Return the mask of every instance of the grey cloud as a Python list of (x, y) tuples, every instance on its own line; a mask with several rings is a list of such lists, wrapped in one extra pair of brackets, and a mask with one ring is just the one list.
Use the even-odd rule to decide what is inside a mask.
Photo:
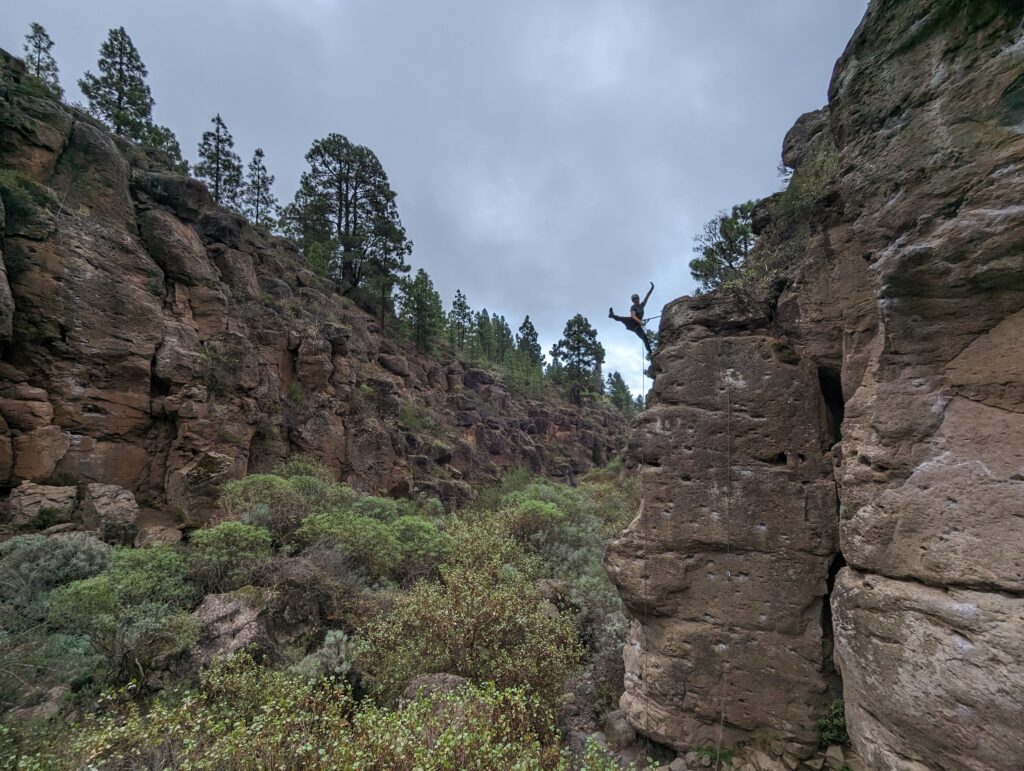
[(428, 269), (447, 302), (458, 286), (476, 307), (501, 312), (515, 325), (529, 312), (549, 347), (570, 315), (580, 311), (592, 319), (609, 351), (607, 369), (620, 369), (635, 390), (640, 384), (641, 348), (630, 334), (606, 317), (609, 304), (624, 313), (629, 294), (657, 282), (652, 307), (693, 290), (687, 269), (694, 231), (719, 209), (775, 190), (781, 138), (798, 114), (823, 104), (832, 66), (863, 13), (867, 0), (657, 0), (377, 1), (189, 0), (182, 2), (6, 0), (1, 46), (18, 53), (30, 20), (42, 22), (52, 35), (68, 98), (79, 98), (74, 82), (94, 61), (108, 27), (126, 26), (150, 71), (158, 120), (174, 128), (189, 156), (214, 112), (224, 115), (243, 157), (264, 146), (282, 200), (290, 200), (311, 140), (335, 130), (377, 151), (398, 193), (400, 213), (416, 246), (412, 264)]

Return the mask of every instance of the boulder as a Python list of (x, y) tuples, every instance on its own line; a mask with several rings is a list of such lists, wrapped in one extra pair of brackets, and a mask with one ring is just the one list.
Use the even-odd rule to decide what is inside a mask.
[(117, 485), (92, 483), (87, 485), (80, 509), (80, 514), (84, 523), (90, 528), (97, 531), (98, 537), (111, 544), (132, 545), (138, 531), (137, 523), (139, 507), (133, 493)]
[(207, 595), (192, 615), (199, 622), (201, 629), (200, 639), (193, 652), (193, 661), (200, 666), (207, 666), (214, 658), (244, 650), (250, 651), (256, 656), (274, 658), (276, 654), (267, 626), (271, 594), (268, 590), (247, 587), (234, 592)]
[(134, 546), (138, 548), (143, 548), (160, 545), (173, 545), (179, 543), (182, 539), (183, 535), (181, 530), (177, 528), (165, 525), (153, 525), (140, 528), (134, 540)]
[(621, 710), (616, 710), (609, 713), (604, 719), (603, 731), (610, 747), (620, 749), (630, 746), (635, 742), (637, 737), (636, 732), (630, 724), (625, 712)]
[(73, 486), (48, 486), (25, 481), (12, 490), (8, 502), (11, 524), (17, 527), (39, 524), (50, 526), (71, 521), (77, 499), (77, 488)]

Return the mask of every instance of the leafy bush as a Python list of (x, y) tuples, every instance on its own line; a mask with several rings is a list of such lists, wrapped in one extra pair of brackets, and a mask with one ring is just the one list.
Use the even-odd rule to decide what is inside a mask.
[(311, 477), (327, 483), (333, 482), (333, 475), (323, 462), (313, 456), (305, 454), (294, 454), (277, 465), (273, 470), (273, 475), (289, 479), (297, 477)]
[(303, 546), (316, 546), (336, 550), (347, 557), (373, 579), (392, 578), (398, 574), (402, 555), (402, 549), (394, 532), (385, 522), (358, 514), (347, 508), (339, 508), (311, 515), (305, 519), (294, 535), (294, 541)]
[(20, 171), (11, 169), (2, 169), (0, 173), (0, 199), (3, 203), (9, 233), (11, 224), (23, 226), (26, 221), (46, 216), (46, 212), (56, 205), (53, 193), (50, 189), (37, 183)]
[(522, 543), (538, 542), (548, 538), (566, 516), (555, 504), (547, 501), (532, 499), (525, 491), (508, 495), (503, 500), (505, 525), (510, 535)]
[(84, 636), (105, 661), (105, 677), (115, 682), (136, 678), (145, 683), (149, 674), (167, 664), (197, 641), (198, 627), (194, 619), (182, 611), (191, 605), (196, 595), (195, 589), (186, 581), (186, 560), (171, 548), (158, 546), (147, 549), (116, 549), (110, 571), (57, 588), (52, 595), (51, 620), (57, 629)]
[(364, 664), (384, 699), (394, 698), (409, 679), (421, 673), (448, 672), (480, 682), (494, 682), (499, 688), (522, 687), (539, 698), (543, 708), (555, 710), (568, 678), (582, 654), (571, 621), (560, 614), (552, 614), (534, 586), (529, 561), (515, 542), (489, 528), (461, 528), (452, 548), (453, 561), (442, 568), (442, 584), (418, 583), (410, 592), (395, 597), (393, 611), (369, 624)]
[(492, 686), (470, 687), (448, 694), (418, 697), (402, 711), (390, 711), (369, 703), (358, 707), (344, 688), (329, 680), (314, 680), (258, 667), (246, 653), (217, 661), (202, 675), (198, 689), (159, 698), (145, 715), (122, 693), (107, 696), (103, 715), (88, 717), (61, 745), (20, 760), (19, 768), (36, 769), (59, 767), (234, 769), (364, 769), (433, 770), (470, 768), (565, 769), (558, 747), (535, 731), (532, 723), (543, 708), (522, 690), (499, 690)]
[(408, 584), (416, 580), (435, 577), (439, 566), (448, 558), (450, 547), (450, 538), (431, 520), (419, 515), (407, 515), (399, 518), (392, 523), (390, 528), (399, 544), (401, 555), (399, 566), (399, 578)]
[(63, 584), (97, 575), (108, 567), (111, 561), (112, 550), (110, 546), (85, 533), (70, 533), (65, 535), (48, 538), (41, 535), (20, 535), (0, 544), (0, 586), (4, 587), (0, 601), (0, 630), (8, 632), (27, 623), (32, 623), (46, 616), (46, 608), (41, 602), (46, 593)]
[(294, 673), (316, 681), (324, 677), (330, 677), (345, 681), (353, 670), (353, 664), (359, 649), (358, 642), (343, 630), (332, 630), (327, 633), (321, 646), (290, 669)]
[(202, 588), (204, 592), (225, 592), (239, 588), (250, 582), (254, 571), (261, 563), (270, 557), (272, 549), (272, 539), (268, 530), (239, 522), (224, 522), (214, 527), (194, 532), (189, 543), (188, 556), (191, 576)]
[(846, 724), (844, 702), (840, 699), (831, 702), (827, 708), (825, 713), (817, 722), (818, 740), (821, 747), (837, 744), (848, 746), (851, 742), (848, 734)]
[(357, 497), (347, 486), (331, 483), (318, 476), (298, 475), (286, 477), (269, 474), (256, 474), (226, 483), (218, 504), (226, 519), (240, 520), (246, 523), (265, 528), (277, 539), (281, 539), (296, 529), (303, 518), (312, 513), (348, 503)]
[(368, 582), (365, 574), (345, 555), (329, 549), (313, 548), (296, 557), (276, 557), (259, 566), (254, 575), (254, 583), (272, 590), (271, 614), (292, 626), (303, 626), (313, 629), (343, 625), (355, 625), (362, 622), (369, 599), (362, 593)]

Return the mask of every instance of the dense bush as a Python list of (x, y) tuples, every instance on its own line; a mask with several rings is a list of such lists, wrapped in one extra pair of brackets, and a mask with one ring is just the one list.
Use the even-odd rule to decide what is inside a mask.
[(311, 515), (305, 519), (294, 535), (295, 542), (303, 546), (314, 546), (336, 550), (347, 557), (372, 579), (392, 578), (397, 575), (402, 557), (402, 551), (395, 534), (388, 524), (377, 519), (360, 515), (347, 508), (340, 508)]
[(196, 596), (195, 588), (186, 580), (187, 565), (184, 558), (170, 547), (154, 547), (147, 549), (116, 549), (111, 567), (107, 572), (62, 586), (53, 593), (50, 617), (56, 629), (84, 636), (105, 661), (105, 678), (116, 682), (135, 678), (144, 683), (152, 672), (166, 665), (195, 642), (198, 635), (197, 623), (184, 610), (190, 607)]
[(206, 593), (231, 591), (251, 582), (255, 570), (270, 557), (272, 549), (272, 539), (268, 530), (239, 522), (224, 522), (212, 528), (199, 530), (193, 533), (187, 552), (191, 577)]
[(46, 609), (39, 603), (47, 592), (69, 582), (94, 576), (109, 567), (112, 551), (110, 546), (85, 533), (71, 533), (51, 538), (40, 535), (20, 535), (0, 544), (0, 585), (3, 589), (0, 599), (0, 628), (6, 631), (46, 616)]
[(546, 709), (556, 709), (568, 678), (582, 654), (572, 623), (542, 600), (534, 586), (528, 560), (512, 540), (490, 528), (465, 527), (458, 531), (452, 550), (452, 562), (442, 568), (442, 583), (420, 582), (409, 592), (395, 597), (392, 611), (373, 622), (368, 628), (364, 665), (384, 700), (393, 699), (409, 679), (421, 673), (444, 672), (461, 675), (477, 682), (492, 682), (503, 688), (522, 687), (537, 697)]
[(276, 539), (281, 539), (296, 529), (305, 517), (312, 513), (351, 503), (357, 496), (350, 488), (327, 481), (319, 476), (297, 475), (286, 477), (269, 474), (257, 474), (229, 482), (224, 486), (219, 505), (225, 519), (236, 520), (267, 529)]
[(438, 568), (448, 557), (450, 550), (450, 537), (440, 529), (434, 521), (420, 515), (406, 515), (395, 520), (390, 527), (397, 540), (401, 554), (398, 578), (408, 585), (416, 580), (436, 577)]
[(402, 711), (391, 711), (368, 703), (358, 707), (344, 688), (329, 680), (314, 680), (258, 667), (245, 653), (217, 661), (203, 674), (198, 689), (158, 699), (144, 715), (124, 694), (109, 696), (102, 716), (87, 719), (61, 747), (20, 758), (19, 768), (30, 770), (58, 767), (234, 769), (385, 769), (430, 771), (434, 769), (559, 769), (567, 767), (556, 745), (544, 743), (532, 726), (542, 707), (522, 690), (499, 690), (492, 686), (470, 687), (446, 695), (417, 698)]
[(826, 747), (833, 744), (850, 745), (850, 738), (847, 731), (844, 702), (840, 699), (830, 703), (825, 713), (817, 722), (818, 738), (820, 747)]

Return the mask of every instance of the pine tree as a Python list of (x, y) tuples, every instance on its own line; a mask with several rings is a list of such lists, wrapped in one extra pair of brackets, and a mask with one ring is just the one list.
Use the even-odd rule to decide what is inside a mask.
[(239, 156), (233, 151), (234, 141), (219, 113), (211, 121), (215, 129), (203, 133), (198, 149), (199, 161), (194, 168), (194, 173), (197, 178), (206, 182), (214, 201), (219, 205), (237, 209), (242, 180), (242, 165)]
[(461, 290), (457, 289), (447, 318), (449, 338), (452, 345), (460, 352), (466, 348), (470, 333), (473, 320), (473, 315), (466, 296)]
[(297, 236), (307, 256), (318, 243), (326, 254), (328, 273), (340, 282), (344, 293), (358, 291), (370, 282), (378, 296), (382, 321), (394, 282), (410, 269), (404, 259), (412, 252), (412, 243), (408, 240), (397, 211), (394, 194), (379, 159), (369, 148), (352, 143), (342, 135), (333, 133), (315, 142), (305, 157), (310, 167), (303, 175), (293, 203), (287, 208), (288, 230)]
[(421, 268), (412, 279), (407, 278), (399, 282), (399, 320), (420, 351), (431, 352), (442, 331), (445, 316), (441, 299), (428, 274)]
[(485, 307), (484, 309), (475, 316), (474, 323), (474, 346), (476, 354), (484, 361), (489, 362), (493, 361), (495, 344), (493, 327), (490, 315)]
[(32, 21), (30, 28), (30, 33), (25, 37), (24, 50), (25, 55), (24, 59), (28, 73), (42, 82), (53, 95), (58, 99), (63, 97), (63, 90), (59, 83), (58, 67), (55, 59), (51, 53), (54, 43), (42, 25)]
[(633, 412), (635, 408), (635, 404), (628, 386), (618, 371), (614, 371), (607, 376), (607, 393), (613, 405), (625, 414), (629, 414)]
[(755, 241), (752, 225), (752, 212), (757, 202), (749, 201), (732, 207), (731, 213), (722, 211), (706, 224), (702, 232), (694, 240), (694, 250), (699, 256), (691, 261), (689, 265), (692, 277), (700, 283), (700, 291), (709, 291), (739, 277), (741, 268), (749, 256)]
[(143, 145), (157, 150), (167, 155), (171, 162), (172, 168), (179, 173), (187, 175), (189, 171), (188, 161), (183, 158), (178, 140), (170, 128), (150, 123), (141, 141)]
[(542, 348), (539, 342), (539, 338), (537, 330), (527, 315), (520, 327), (516, 339), (516, 346), (517, 350), (526, 355), (532, 363), (538, 366), (542, 363), (543, 357)]
[(269, 174), (264, 163), (265, 154), (262, 148), (256, 148), (252, 159), (248, 165), (248, 172), (243, 191), (243, 212), (255, 225), (269, 229), (274, 227), (278, 206), (278, 202), (272, 191), (272, 187), (275, 180), (274, 176)]
[(505, 362), (508, 355), (514, 348), (514, 341), (511, 329), (504, 316), (500, 316), (492, 317), (492, 326), (495, 342), (495, 360), (499, 363)]
[(152, 109), (154, 102), (145, 79), (148, 73), (134, 45), (123, 27), (110, 30), (106, 41), (102, 44), (98, 62), (99, 76), (87, 72), (79, 81), (79, 87), (88, 100), (90, 113), (104, 121), (119, 135), (138, 141), (143, 141), (151, 123)]
[(596, 379), (599, 375), (605, 355), (604, 347), (598, 342), (596, 332), (587, 319), (581, 314), (576, 314), (565, 326), (562, 338), (551, 348), (552, 371), (568, 388), (573, 401), (578, 404), (582, 402), (583, 396), (596, 390)]

